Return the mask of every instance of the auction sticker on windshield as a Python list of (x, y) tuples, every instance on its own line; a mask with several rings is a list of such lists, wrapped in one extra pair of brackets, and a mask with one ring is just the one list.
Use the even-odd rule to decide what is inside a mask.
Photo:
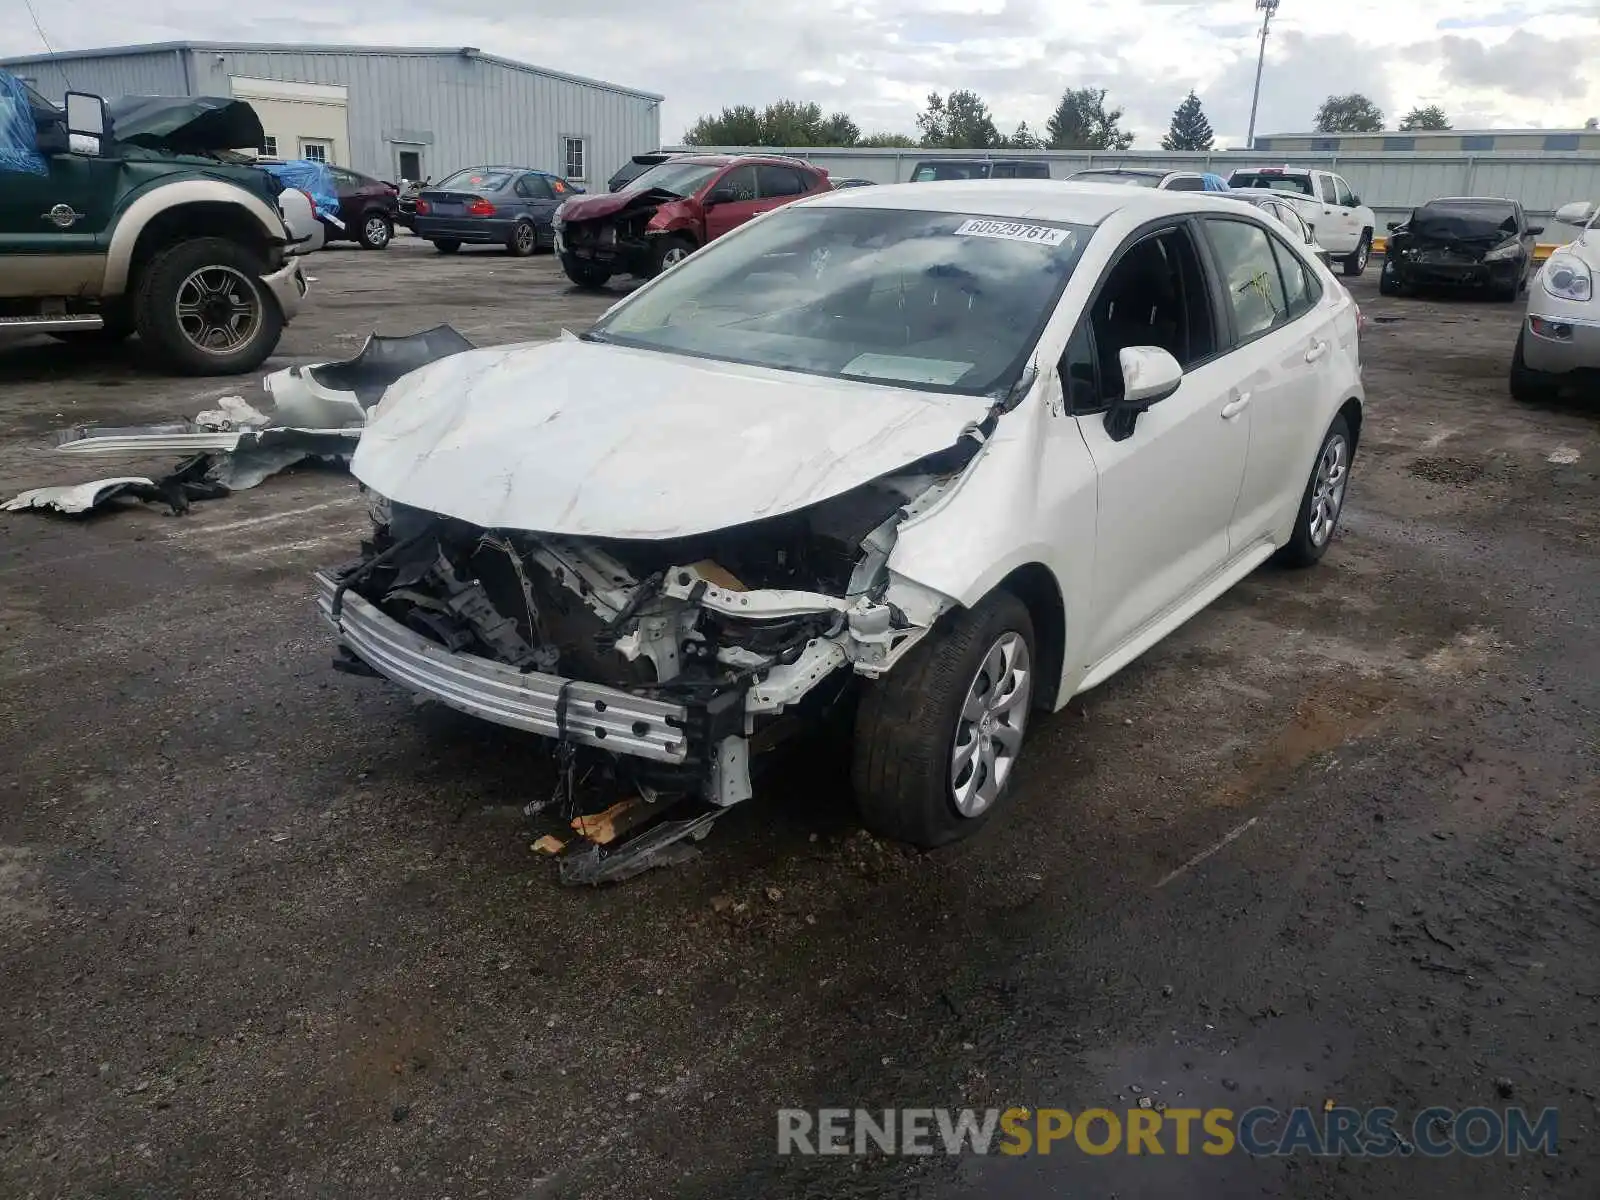
[(1068, 230), (1046, 226), (988, 219), (969, 219), (954, 231), (956, 235), (986, 237), (1025, 242), (1048, 246), (1059, 246), (1067, 242), (1072, 236)]

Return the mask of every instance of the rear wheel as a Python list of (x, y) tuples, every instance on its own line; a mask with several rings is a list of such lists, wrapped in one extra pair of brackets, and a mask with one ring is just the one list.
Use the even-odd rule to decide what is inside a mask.
[(458, 252), (461, 246), (461, 242), (457, 240), (444, 239), (433, 240), (433, 244), (437, 252), (443, 254), (454, 254)]
[(994, 592), (970, 610), (958, 610), (914, 648), (892, 672), (864, 686), (856, 718), (853, 782), (863, 820), (873, 831), (927, 849), (972, 835), (985, 824), (1009, 795), (1035, 692), (1034, 632), (1027, 607), (1010, 592)]
[(1312, 566), (1324, 556), (1332, 540), (1342, 513), (1353, 455), (1353, 444), (1349, 424), (1342, 414), (1335, 418), (1325, 436), (1306, 486), (1290, 540), (1277, 552), (1276, 560), (1285, 565), (1299, 567)]
[(1549, 402), (1558, 396), (1560, 388), (1558, 380), (1548, 374), (1528, 367), (1524, 355), (1524, 341), (1527, 333), (1525, 329), (1520, 332), (1515, 346), (1509, 379), (1509, 389), (1514, 400), (1526, 404), (1537, 404)]
[(612, 272), (601, 266), (580, 261), (569, 255), (562, 255), (563, 270), (571, 281), (581, 287), (590, 288), (601, 288), (610, 280)]
[(538, 239), (536, 226), (530, 221), (519, 221), (514, 227), (508, 239), (507, 248), (512, 255), (519, 257), (527, 257), (533, 255), (537, 249)]
[(265, 267), (246, 246), (220, 238), (201, 238), (182, 242), (158, 254), (144, 269), (138, 287), (135, 320), (142, 343), (163, 367), (187, 375), (228, 375), (254, 370), (276, 347), (285, 321), (260, 279)]
[(357, 234), (357, 240), (362, 249), (381, 250), (386, 248), (393, 236), (393, 228), (387, 216), (381, 212), (370, 212), (363, 217), (361, 226)]
[(1348, 277), (1358, 277), (1363, 274), (1370, 259), (1372, 240), (1372, 231), (1364, 230), (1355, 251), (1344, 259), (1343, 266), (1343, 274)]

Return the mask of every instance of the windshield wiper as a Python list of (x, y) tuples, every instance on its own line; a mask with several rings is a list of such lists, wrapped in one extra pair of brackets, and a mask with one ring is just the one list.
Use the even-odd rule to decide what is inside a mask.
[(587, 330), (577, 335), (579, 341), (601, 344), (604, 344), (610, 341), (604, 334), (593, 330)]

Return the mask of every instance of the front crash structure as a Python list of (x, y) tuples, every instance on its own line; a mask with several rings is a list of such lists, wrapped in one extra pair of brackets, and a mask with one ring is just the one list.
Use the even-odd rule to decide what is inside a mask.
[(938, 504), (979, 446), (967, 444), (799, 511), (708, 534), (654, 541), (586, 538), (492, 529), (378, 499), (373, 507), (377, 531), (359, 560), (317, 575), (319, 609), (339, 634), (343, 669), (383, 676), (470, 715), (556, 740), (562, 757), (596, 754), (643, 793), (692, 796), (719, 810), (751, 797), (751, 761), (844, 697), (855, 677), (883, 675), (923, 638), (953, 601), (892, 572), (888, 564), (900, 524)]

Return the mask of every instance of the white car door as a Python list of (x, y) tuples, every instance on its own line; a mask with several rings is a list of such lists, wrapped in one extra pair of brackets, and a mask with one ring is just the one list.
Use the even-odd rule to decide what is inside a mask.
[[(1104, 278), (1064, 357), (1069, 402), (1098, 474), (1098, 504), (1090, 629), (1082, 642), (1086, 668), (1107, 659), (1215, 576), (1231, 557), (1228, 528), (1241, 485), (1249, 439), (1248, 408), (1238, 404), (1237, 366), (1233, 356), (1219, 353), (1225, 343), (1192, 226), (1186, 221), (1145, 236), (1119, 254)], [(1155, 345), (1169, 350), (1186, 370), (1178, 390), (1123, 425), (1117, 420), (1115, 402), (1122, 394), (1118, 351), (1131, 345)]]
[(1323, 431), (1310, 432), (1327, 407), (1322, 395), (1328, 357), (1335, 349), (1333, 315), (1321, 302), (1323, 286), (1317, 274), (1303, 263), (1283, 239), (1258, 223), (1227, 217), (1208, 217), (1204, 224), (1217, 266), (1226, 286), (1235, 348), (1228, 357), (1235, 363), (1242, 396), (1250, 413), (1250, 443), (1241, 487), (1231, 520), (1230, 543), (1235, 555), (1267, 541), (1284, 524), (1285, 510), (1298, 504), (1309, 467), (1306, 445)]
[[(1323, 216), (1316, 226), (1319, 241), (1336, 255), (1344, 255), (1354, 251), (1359, 239), (1360, 231), (1351, 208), (1340, 203), (1337, 177), (1325, 172), (1318, 172), (1315, 178), (1323, 208)], [(1325, 228), (1327, 236), (1323, 236)]]

